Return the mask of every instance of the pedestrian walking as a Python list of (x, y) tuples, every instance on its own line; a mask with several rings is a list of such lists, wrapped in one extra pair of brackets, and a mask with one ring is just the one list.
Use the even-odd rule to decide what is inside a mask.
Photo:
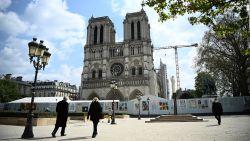
[(217, 100), (219, 99), (215, 98), (213, 103), (212, 106), (212, 111), (214, 115), (217, 120), (219, 125), (221, 124), (221, 116), (223, 112), (223, 109), (221, 103)]
[(66, 124), (68, 116), (68, 105), (69, 105), (67, 101), (69, 99), (65, 96), (61, 102), (60, 100), (57, 104), (56, 109), (57, 115), (55, 127), (52, 133), (51, 132), (52, 136), (53, 137), (57, 137), (55, 136), (57, 131), (59, 128), (60, 126), (61, 128), (61, 136), (66, 136), (65, 132)]
[(102, 117), (102, 108), (99, 102), (98, 103), (98, 98), (96, 97), (94, 97), (89, 109), (87, 117), (88, 120), (90, 115), (90, 119), (93, 123), (93, 131), (92, 138), (95, 138), (98, 133), (97, 132), (97, 128), (99, 121)]

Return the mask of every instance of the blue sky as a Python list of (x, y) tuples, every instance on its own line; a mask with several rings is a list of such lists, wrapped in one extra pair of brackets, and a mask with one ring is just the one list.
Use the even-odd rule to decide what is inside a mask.
[[(38, 80), (56, 80), (70, 83), (79, 86), (80, 84), (83, 65), (83, 47), (86, 42), (86, 28), (88, 23), (88, 19), (93, 15), (94, 17), (107, 16), (113, 21), (116, 31), (116, 38), (117, 42), (123, 41), (123, 21), (127, 12), (136, 12), (141, 10), (141, 0), (81, 0), (0, 0), (0, 74), (6, 74), (10, 73), (14, 76), (23, 76), (23, 80), (33, 81), (34, 77), (34, 67), (29, 63), (28, 50), (27, 44), (36, 36), (39, 40), (44, 40), (44, 44), (49, 48), (49, 51), (52, 55), (49, 64), (44, 71), (39, 71)], [(149, 19), (151, 31), (152, 44), (156, 47), (175, 45), (188, 45), (194, 43), (200, 43), (207, 28), (201, 25), (197, 25), (193, 26), (188, 23), (187, 16), (182, 17), (162, 23), (158, 21), (158, 16), (152, 8), (144, 7)], [(194, 79), (195, 75), (194, 60), (196, 56), (196, 48), (182, 48), (178, 50), (180, 70), (180, 79), (182, 88), (194, 88)], [(154, 62), (155, 68), (159, 67), (160, 59), (167, 64), (168, 78), (175, 74), (174, 50), (169, 50), (154, 51)]]

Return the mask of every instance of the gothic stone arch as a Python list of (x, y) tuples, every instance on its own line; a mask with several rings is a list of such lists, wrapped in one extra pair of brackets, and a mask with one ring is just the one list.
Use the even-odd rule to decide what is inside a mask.
[(113, 99), (117, 100), (124, 101), (125, 99), (121, 92), (117, 89), (115, 90), (113, 89), (109, 91), (106, 97), (107, 100), (113, 100)]
[(138, 95), (141, 95), (142, 97), (143, 94), (140, 90), (136, 89), (129, 95), (129, 100), (136, 99)]
[(99, 100), (100, 98), (97, 93), (93, 92), (88, 96), (87, 100), (93, 100), (94, 97), (98, 97)]

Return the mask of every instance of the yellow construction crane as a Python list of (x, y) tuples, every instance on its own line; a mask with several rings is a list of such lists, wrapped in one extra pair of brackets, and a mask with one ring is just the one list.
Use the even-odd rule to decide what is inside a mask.
[(178, 59), (178, 55), (177, 48), (192, 47), (198, 47), (198, 44), (196, 43), (189, 45), (178, 45), (172, 46), (158, 47), (153, 49), (155, 50), (170, 49), (175, 49), (175, 56), (176, 70), (177, 85), (177, 90), (181, 89), (180, 88), (180, 84), (179, 71)]

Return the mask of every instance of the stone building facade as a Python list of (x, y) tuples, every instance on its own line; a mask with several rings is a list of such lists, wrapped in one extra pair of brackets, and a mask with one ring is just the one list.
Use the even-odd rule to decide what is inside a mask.
[[(79, 98), (79, 93), (78, 89), (76, 85), (71, 85), (70, 83), (64, 82), (59, 82), (56, 80), (52, 81), (48, 80), (44, 81), (37, 80), (37, 82), (35, 88), (34, 87), (35, 93), (34, 97), (60, 97), (67, 96), (72, 100), (78, 100)], [(0, 79), (4, 79), (13, 81), (14, 82), (18, 85), (19, 93), (20, 93), (22, 97), (31, 97), (32, 93), (33, 86), (32, 86), (34, 82), (32, 81), (23, 81), (22, 78), (23, 78), (22, 76), (12, 77), (12, 74), (7, 74), (2, 77), (0, 75)]]
[[(73, 100), (79, 99), (78, 92), (76, 85), (72, 85), (69, 83), (63, 82), (59, 82), (56, 80), (52, 81), (38, 81), (36, 85), (34, 91), (35, 89), (35, 97), (62, 97), (66, 96)], [(33, 83), (32, 81), (31, 85)]]
[[(84, 65), (81, 78), (80, 99), (91, 99), (94, 97), (98, 97), (101, 99), (118, 99), (122, 101), (130, 100), (136, 98), (137, 95), (153, 95), (158, 96), (159, 91), (157, 81), (157, 76), (153, 62), (153, 47), (151, 43), (150, 32), (150, 27), (147, 15), (143, 9), (141, 11), (133, 13), (127, 13), (123, 22), (124, 34), (124, 38), (123, 42), (115, 42), (115, 30), (113, 22), (107, 16), (103, 17), (90, 17), (87, 29), (87, 40), (84, 49)], [(117, 83), (117, 89), (111, 89), (110, 83), (114, 79)]]
[(1, 79), (10, 80), (17, 84), (18, 86), (19, 93), (20, 93), (22, 97), (31, 96), (31, 86), (32, 86), (29, 82), (25, 81), (22, 80), (22, 76), (12, 77), (12, 74), (7, 74), (2, 76), (5, 76)]
[(157, 73), (158, 82), (159, 88), (159, 92), (158, 96), (166, 99), (169, 99), (170, 92), (169, 91), (169, 83), (167, 75), (167, 68), (166, 64), (164, 64), (160, 59), (160, 68), (158, 69), (159, 71)]

